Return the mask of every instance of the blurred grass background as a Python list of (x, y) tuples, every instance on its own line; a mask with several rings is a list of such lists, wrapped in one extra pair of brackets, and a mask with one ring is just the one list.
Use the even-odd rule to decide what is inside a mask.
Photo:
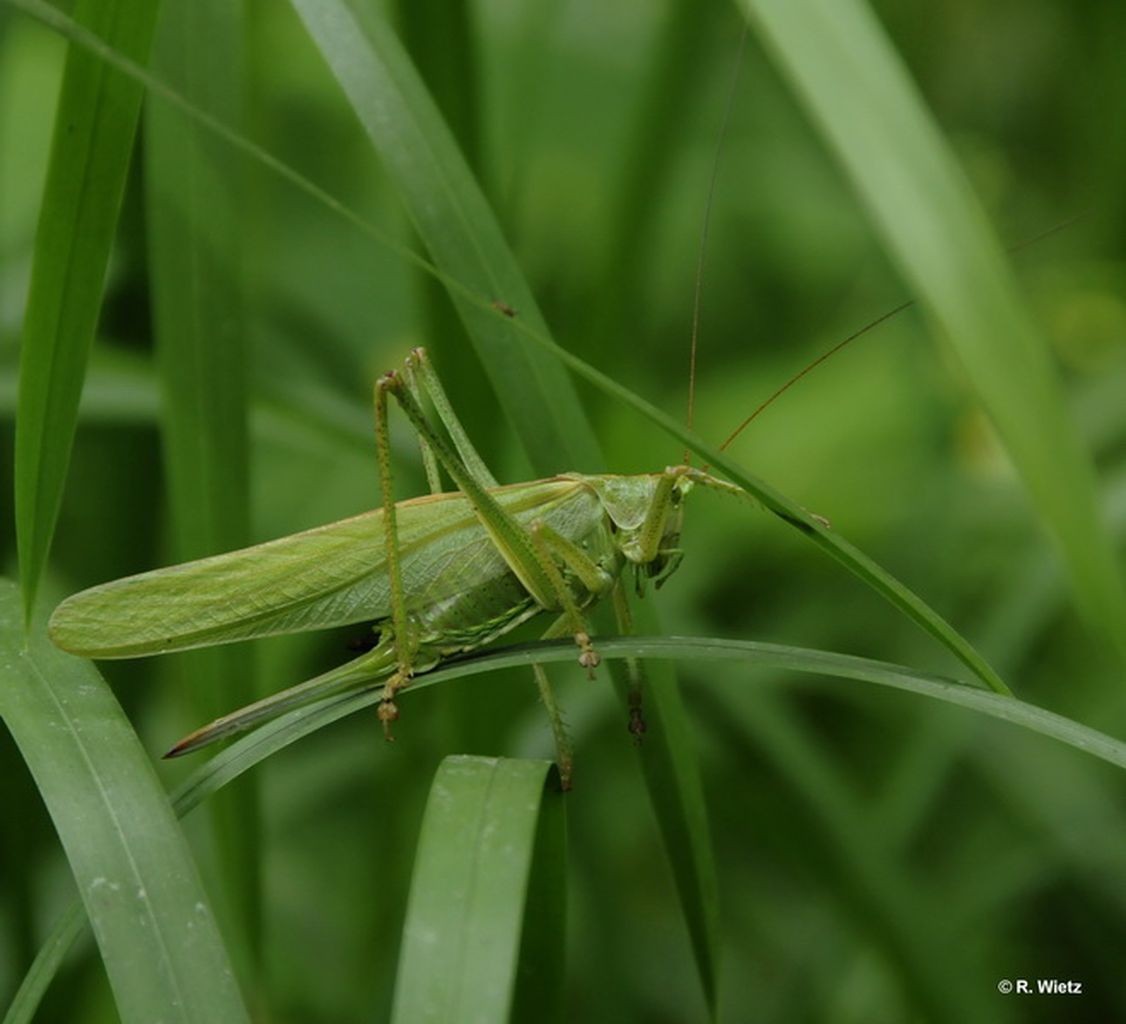
[[(1126, 1017), (1117, 952), (1126, 938), (1126, 829), (1122, 781), (1112, 769), (1034, 736), (905, 696), (807, 683), (749, 687), (732, 668), (682, 666), (719, 858), (724, 955), (721, 1016), (729, 1020), (1112, 1020)], [(706, 189), (741, 23), (725, 4), (534, 5), (482, 0), (467, 11), (469, 50), (441, 11), (435, 23), (403, 3), (398, 25), (454, 127), (560, 342), (669, 411), (685, 407), (692, 278)], [(815, 512), (913, 588), (975, 643), (1023, 697), (1121, 737), (1126, 731), (1120, 666), (1078, 620), (1052, 550), (958, 370), (912, 311), (849, 347), (766, 412), (734, 449), (743, 464)], [(1123, 259), (1126, 83), (1118, 49), (1126, 16), (1111, 6), (1022, 3), (875, 6), (1005, 241), (1015, 245), (1079, 216), (1071, 225), (1013, 256), (1030, 305), (1053, 342), (1075, 417), (1098, 464), (1104, 503), (1119, 538), (1126, 523), (1126, 314)], [(242, 161), (238, 218), (248, 353), (251, 536), (263, 540), (364, 510), (379, 500), (370, 427), (370, 382), (419, 342), (429, 345), (461, 417), (502, 481), (530, 474), (443, 295), (411, 267), (258, 166)], [(260, 768), (265, 889), (261, 981), (270, 1020), (377, 1020), (386, 1014), (415, 839), (429, 778), (446, 752), (546, 756), (551, 740), (526, 672), (479, 687), (433, 688), (405, 700), (399, 744), (385, 748), (370, 717), (340, 723)], [(906, 295), (835, 166), (753, 38), (743, 67), (719, 177), (704, 286), (696, 429), (716, 442), (783, 379)], [(580, 759), (570, 811), (569, 1017), (679, 1022), (705, 1014), (683, 924), (616, 702), (576, 674), (561, 685)], [(134, 159), (48, 584), (58, 594), (171, 561), (174, 544), (158, 433), (163, 410), (151, 352), (153, 305), (143, 161)], [(949, 656), (862, 586), (770, 518), (703, 493), (688, 508), (684, 565), (656, 599), (669, 632), (740, 637), (827, 648), (949, 672)], [(372, 220), (414, 243), (395, 196), (338, 89), (289, 6), (260, 2), (247, 5), (246, 133)], [(11, 429), (22, 309), (64, 46), (57, 37), (0, 6), (0, 507), (11, 508)], [(67, 893), (65, 863), (15, 751), (4, 741), (0, 991), (12, 990)], [(167, 659), (102, 666), (153, 752), (196, 725), (184, 675)], [(680, 451), (634, 415), (583, 391), (610, 465), (619, 472), (650, 471), (680, 459)], [(261, 686), (274, 690), (344, 660), (348, 634), (278, 639), (255, 649)], [(43, 1020), (113, 1020), (98, 958), (87, 949), (50, 993)], [(994, 992), (1001, 977), (1055, 977), (1086, 982), (1083, 1001), (1006, 1001)], [(404, 429), (397, 477), (408, 494), (425, 486)], [(15, 573), (12, 518), (0, 521), (5, 572)], [(191, 823), (206, 853), (215, 838), (204, 820)]]

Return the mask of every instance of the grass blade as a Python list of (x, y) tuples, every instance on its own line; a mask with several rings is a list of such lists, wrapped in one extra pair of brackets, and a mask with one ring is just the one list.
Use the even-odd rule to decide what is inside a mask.
[[(481, 76), (475, 22), (466, 0), (398, 0), (393, 6), (393, 19), (406, 50), (451, 133), (469, 170), (479, 180), (482, 170), (481, 111), (477, 86)], [(466, 334), (452, 300), (441, 283), (425, 273), (418, 274), (418, 309), (425, 346), (442, 369), (443, 378), (460, 381), (460, 387), (471, 394), (487, 394), (490, 384), (472, 343), (466, 345)], [(506, 427), (491, 407), (461, 402), (457, 411), (465, 429), (480, 450), (493, 451)]]
[(1043, 519), (1064, 555), (1082, 609), (1125, 654), (1126, 593), (1113, 549), (1098, 512), (1091, 461), (1066, 410), (1047, 344), (1023, 305), (1002, 250), (968, 184), (877, 21), (862, 0), (743, 0), (742, 8), (778, 62), (848, 176), (888, 252), (964, 366)]
[[(445, 758), (435, 776), (422, 825), (408, 905), (392, 1015), (394, 1022), (484, 1022), (517, 1019), (511, 1013), (521, 972), (528, 972), (521, 1002), (538, 1011), (527, 1020), (562, 1019), (559, 965), (563, 962), (565, 895), (565, 834), (564, 797), (549, 781), (555, 773), (551, 763), (456, 756)], [(520, 957), (523, 943), (535, 949), (537, 963), (527, 963)], [(545, 984), (532, 1001), (528, 983), (533, 979)], [(535, 918), (527, 912), (534, 907), (541, 915)]]
[[(25, 618), (29, 618), (51, 543), (66, 478), (86, 364), (101, 305), (104, 279), (116, 228), (143, 90), (137, 83), (77, 46), (68, 53), (56, 118), (50, 163), (36, 238), (31, 283), (23, 329), (15, 460), (15, 515)], [(143, 64), (150, 44), (157, 7), (157, 0), (79, 0), (74, 20), (104, 36), (115, 49)]]
[[(348, 98), (398, 188), (417, 231), (442, 274), (463, 284), (473, 295), (490, 297), (485, 303), (467, 302), (460, 291), (451, 296), (501, 403), (537, 474), (601, 465), (597, 440), (582, 410), (574, 385), (554, 360), (517, 343), (516, 319), (543, 333), (548, 332), (531, 291), (502, 234), (497, 221), (439, 113), (393, 32), (375, 15), (362, 16), (348, 0), (293, 0), (294, 6)], [(514, 320), (488, 307), (490, 301), (501, 301), (518, 313)]]
[(804, 509), (743, 469), (736, 461), (706, 444), (669, 415), (555, 343), (546, 332), (521, 317), (509, 319), (492, 307), (489, 298), (402, 246), (288, 167), (191, 103), (170, 88), (39, 0), (5, 0), (100, 56), (172, 104), (345, 219), (381, 245), (387, 246), (443, 282), (463, 304), (475, 305), (481, 313), (504, 321), (528, 342), (550, 351), (573, 371), (612, 398), (622, 401), (671, 437), (681, 442), (746, 490), (783, 521), (796, 528), (943, 644), (981, 680), (1001, 694), (1009, 690), (979, 653), (954, 628), (909, 589), (848, 542), (812, 519)]
[[(671, 418), (552, 343), (537, 315), (534, 322), (518, 308), (518, 317), (509, 319), (492, 307), (489, 273), (477, 274), (470, 284), (460, 278), (460, 260), (472, 262), (463, 251), (448, 263), (434, 266), (409, 253), (403, 254), (447, 285), (461, 309), (471, 307), (504, 330), (492, 340), (526, 340), (550, 351), (610, 395), (628, 403), (661, 428), (684, 442), (754, 495), (783, 520), (800, 530), (952, 650), (977, 676), (1002, 693), (1008, 690), (977, 652), (954, 629), (909, 590), (841, 538), (814, 521), (795, 504), (743, 471), (734, 461), (709, 450)], [(412, 78), (394, 39), (385, 28), (377, 28), (381, 49), (365, 45), (365, 39), (346, 30), (357, 25), (349, 7), (329, 4), (323, 10), (336, 12), (319, 26), (334, 48), (328, 59), (359, 93), (357, 83), (390, 78), (396, 85), (408, 80), (414, 83), (391, 98), (405, 102), (372, 101), (366, 92), (356, 102), (366, 104), (369, 123), (379, 111), (392, 113), (403, 120), (391, 134), (398, 144), (392, 156), (399, 160), (400, 174), (407, 178), (404, 190), (408, 203), (419, 204), (423, 214), (428, 203), (444, 197), (440, 189), (434, 195), (422, 189), (407, 190), (415, 181), (409, 171), (417, 170), (410, 160), (424, 162), (434, 159), (426, 144), (432, 136), (420, 131), (414, 119), (420, 110), (428, 125), (437, 117), (417, 82)], [(241, 137), (213, 121), (157, 81), (145, 80), (154, 90), (230, 141), (345, 217), (370, 236), (402, 252), (402, 248), (378, 231)], [(439, 170), (455, 175), (455, 194), (480, 196), (450, 143), (441, 155), (451, 158), (437, 163)], [(692, 889), (692, 881), (678, 873), (677, 878), (684, 900), (696, 905), (698, 921), (706, 922), (709, 914), (707, 890)], [(693, 827), (683, 819), (679, 841), (665, 836), (674, 864), (680, 859), (673, 847), (693, 849)], [(565, 438), (550, 457), (550, 470), (577, 463), (567, 459)], [(376, 62), (386, 53), (393, 55), (387, 64), (396, 70), (394, 75), (386, 67), (375, 72), (360, 66), (366, 60)], [(651, 791), (655, 803), (670, 800), (670, 790)], [(470, 236), (471, 247), (491, 252), (488, 238), (484, 242)], [(446, 180), (440, 173), (429, 178), (446, 188)], [(701, 863), (695, 867), (700, 876), (707, 874), (709, 865)], [(702, 820), (702, 795), (697, 792), (698, 818)], [(456, 204), (446, 209), (455, 220), (459, 213)], [(516, 388), (525, 388), (526, 379), (517, 375)], [(553, 430), (537, 422), (534, 429), (538, 432)], [(708, 934), (710, 929), (696, 927), (694, 935)], [(59, 30), (74, 32), (53, 19)], [(470, 184), (462, 188), (461, 177), (468, 178)], [(29, 0), (21, 0), (20, 6), (30, 8)], [(118, 60), (114, 54), (105, 54), (107, 59)], [(654, 736), (653, 743), (665, 742)], [(510, 414), (516, 423), (519, 415)]]
[(705, 443), (673, 417), (538, 332), (527, 330), (523, 335), (535, 344), (551, 351), (579, 376), (589, 381), (606, 394), (629, 406), (654, 425), (693, 451), (707, 464), (719, 471), (786, 524), (799, 532), (940, 642), (984, 684), (998, 693), (1008, 696), (1012, 692), (980, 653), (949, 623), (917, 595), (868, 556), (771, 485), (749, 473), (730, 456)]
[(660, 742), (643, 741), (637, 752), (649, 792), (656, 795), (652, 802), (678, 888), (706, 1003), (714, 1021), (719, 1006), (720, 904), (719, 884), (706, 804), (696, 796), (704, 790), (696, 748), (691, 737), (691, 721), (676, 675), (666, 666), (653, 665), (648, 675), (649, 685), (645, 694), (645, 713), (652, 735), (662, 737)]
[(3, 1024), (31, 1024), (44, 994), (73, 944), (86, 929), (88, 922), (82, 902), (76, 899), (66, 910), (41, 947), (14, 996), (3, 1018)]
[[(496, 220), (451, 134), (394, 34), (377, 17), (360, 18), (345, 0), (293, 2), (389, 170), (444, 283), (458, 282), (449, 293), (535, 470), (552, 475), (562, 467), (601, 466), (597, 444), (570, 379), (548, 352), (519, 343), (524, 331), (547, 337), (547, 327)], [(719, 952), (716, 910), (718, 888), (698, 767), (689, 744), (670, 744), (671, 732), (654, 733), (645, 763), (661, 765), (656, 775), (646, 769), (645, 779), (672, 865), (710, 1008), (714, 1011)], [(488, 295), (516, 309), (516, 318), (506, 317), (479, 300)], [(670, 673), (662, 689), (666, 700), (676, 703), (675, 682)]]
[[(672, 660), (706, 660), (739, 661), (753, 667), (884, 686), (943, 701), (1038, 732), (1122, 768), (1126, 768), (1126, 743), (1029, 703), (951, 678), (875, 660), (804, 648), (735, 639), (668, 637), (599, 638), (599, 654), (605, 659), (632, 657)], [(240, 773), (302, 735), (380, 700), (380, 689), (343, 695), (278, 719), (237, 742), (209, 763), (223, 772)], [(452, 663), (413, 679), (409, 691), (498, 668), (573, 660), (573, 642), (554, 641), (510, 647)], [(203, 784), (203, 778), (192, 781), (192, 788)], [(203, 794), (192, 797), (197, 803)]]
[[(230, 148), (165, 104), (151, 104), (146, 113), (146, 191), (150, 276), (153, 288), (156, 361), (162, 394), (161, 429), (177, 562), (244, 547), (249, 543), (249, 470), (244, 308), (237, 209), (246, 197), (238, 195), (239, 163)], [(230, 124), (241, 123), (242, 8), (228, 0), (165, 0), (153, 49), (153, 68), (202, 109)], [(237, 786), (212, 807), (227, 889), (253, 950), (257, 949), (260, 900), (257, 794), (253, 784)], [(195, 652), (175, 664), (190, 693), (200, 721), (211, 720), (232, 704), (248, 704), (256, 698), (251, 649), (243, 646)]]
[[(126, 72), (232, 145), (256, 158), (382, 244), (391, 247), (444, 283), (462, 306), (473, 306), (479, 313), (476, 323), (486, 317), (510, 330), (514, 322), (502, 317), (482, 295), (445, 271), (419, 258), (350, 212), (317, 187), (258, 148), (160, 80), (145, 72), (51, 9), (33, 0), (8, 0)], [(704, 797), (696, 772), (681, 777), (678, 785), (649, 791), (664, 834), (682, 902), (689, 909), (689, 928), (696, 941), (696, 953), (714, 949), (714, 938), (701, 945), (700, 936), (715, 936), (714, 894), (718, 887), (706, 829), (697, 826), (706, 819)], [(578, 435), (555, 434), (555, 454), (548, 472), (569, 464), (566, 450)], [(455, 167), (466, 183), (462, 189), (475, 204), (480, 199), (469, 173), (457, 163), (454, 149), (448, 167)], [(527, 315), (522, 315), (515, 328), (526, 337), (546, 338), (543, 322), (536, 313), (539, 329), (530, 328)], [(714, 998), (716, 971), (716, 960), (700, 965), (705, 991)], [(506, 381), (510, 394), (525, 394), (528, 377), (516, 373)], [(682, 752), (671, 750), (659, 760), (667, 769), (682, 764)], [(500, 255), (510, 274), (519, 272), (506, 249)], [(530, 422), (537, 437), (550, 427), (540, 418)], [(574, 389), (549, 389), (553, 403)], [(650, 745), (653, 752), (667, 742), (667, 737), (653, 736)], [(429, 103), (419, 86), (414, 93)], [(567, 407), (581, 415), (577, 402)], [(677, 818), (689, 808), (691, 812), (686, 820)], [(550, 340), (543, 343), (554, 348)]]
[[(666, 660), (712, 660), (742, 662), (746, 667), (889, 687), (965, 708), (1044, 735), (1126, 770), (1126, 743), (1074, 721), (1016, 698), (1003, 696), (952, 678), (866, 658), (792, 646), (733, 639), (637, 636), (599, 639), (599, 653), (605, 660), (632, 657)], [(173, 802), (182, 815), (206, 800), (211, 793), (296, 740), (381, 700), (382, 688), (378, 687), (340, 695), (280, 717), (238, 740), (210, 760), (178, 789)], [(502, 668), (573, 661), (573, 643), (567, 640), (513, 646), (458, 660), (413, 679), (406, 696), (421, 689)]]
[[(643, 707), (648, 730), (642, 743), (636, 745), (639, 764), (662, 837), (678, 893), (708, 1011), (714, 1020), (719, 1004), (719, 955), (721, 949), (718, 876), (697, 750), (691, 734), (690, 719), (672, 664), (652, 662), (644, 665)], [(661, 632), (656, 613), (650, 602), (637, 602), (633, 612), (635, 630)], [(607, 665), (623, 705), (628, 706), (629, 677), (623, 661), (611, 660)]]
[[(237, 193), (238, 172), (228, 149), (164, 104), (155, 104), (146, 116), (146, 176), (150, 263), (154, 294), (157, 364), (162, 384), (164, 444), (179, 557), (196, 558), (247, 543), (249, 534), (246, 358), (241, 257), (235, 212), (245, 198)], [(231, 122), (240, 121), (241, 11), (230, 3), (166, 0), (154, 49), (153, 66), (202, 107)]]
[(708, 76), (701, 74), (700, 62), (705, 42), (729, 11), (719, 4), (699, 4), (689, 0), (673, 0), (665, 12), (651, 66), (646, 70), (644, 89), (614, 187), (613, 218), (608, 227), (602, 280), (615, 282), (608, 295), (598, 297), (598, 302), (607, 304), (609, 310), (580, 353), (595, 359), (599, 353), (613, 352), (612, 343), (634, 331), (630, 312), (643, 292), (644, 276), (652, 270), (645, 261), (633, 257), (650, 249), (658, 223), (652, 212), (669, 200), (677, 166), (670, 154), (683, 150), (685, 138), (697, 123), (700, 113), (693, 105), (704, 92)]
[[(640, 656), (654, 659), (715, 660), (738, 662), (749, 668), (814, 675), (820, 678), (884, 686), (962, 707), (1053, 739), (1126, 770), (1126, 743), (1077, 722), (1012, 697), (1005, 697), (948, 678), (883, 662), (828, 652), (755, 642), (710, 638), (632, 637), (599, 639), (599, 651), (605, 660)], [(336, 696), (316, 705), (296, 710), (240, 738), (212, 758), (178, 787), (172, 801), (177, 815), (184, 816), (238, 777), (294, 742), (349, 715), (378, 703), (382, 695), (381, 686), (367, 690)], [(452, 663), (414, 679), (406, 696), (419, 689), (513, 666), (574, 661), (573, 644), (567, 640), (506, 648)], [(70, 920), (66, 915), (49, 942), (54, 942)]]
[(248, 1020), (226, 953), (184, 836), (144, 751), (112, 695), (90, 663), (58, 652), (38, 627), (28, 636), (22, 625), (20, 593), (14, 583), (0, 581), (0, 712), (23, 754), (55, 824), (95, 933), (123, 1022)]

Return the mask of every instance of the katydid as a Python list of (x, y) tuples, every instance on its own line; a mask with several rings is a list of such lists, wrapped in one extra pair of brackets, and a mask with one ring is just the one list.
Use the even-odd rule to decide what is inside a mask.
[[(180, 741), (166, 756), (180, 755), (339, 691), (385, 681), (379, 716), (388, 739), (397, 714), (396, 695), (411, 679), (452, 657), (484, 646), (536, 615), (552, 613), (544, 638), (574, 638), (580, 663), (590, 674), (600, 661), (583, 614), (596, 601), (611, 596), (620, 629), (627, 631), (629, 618), (623, 577), (632, 570), (639, 590), (646, 579), (659, 585), (677, 568), (684, 499), (696, 484), (739, 495), (742, 490), (686, 463), (639, 476), (569, 474), (499, 487), (463, 430), (423, 349), (415, 349), (401, 372), (386, 373), (375, 385), (375, 434), (384, 507), (349, 519), (244, 549), (113, 581), (76, 594), (57, 606), (49, 625), (51, 638), (64, 650), (96, 658), (121, 658), (183, 650), (247, 639), (373, 621), (377, 645), (349, 663), (220, 718)], [(395, 503), (387, 428), (388, 395), (395, 398), (417, 431), (431, 495)], [(564, 785), (572, 774), (569, 744), (544, 670), (533, 668), (551, 722)], [(630, 730), (639, 735), (645, 729), (640, 709), (640, 668), (631, 664)], [(444, 436), (428, 418), (420, 402), (424, 391), (446, 431)], [(439, 465), (459, 490), (442, 493)]]

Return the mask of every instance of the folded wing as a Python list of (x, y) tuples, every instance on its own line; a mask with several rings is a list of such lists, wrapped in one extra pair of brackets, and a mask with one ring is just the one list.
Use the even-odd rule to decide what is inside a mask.
[[(129, 657), (382, 619), (390, 615), (382, 509), (259, 545), (118, 580), (78, 593), (60, 604), (51, 618), (50, 634), (57, 645), (75, 653), (100, 658)], [(451, 492), (399, 503), (396, 514), (405, 581), (422, 574), (427, 601), (441, 599), (447, 574), (437, 571), (443, 563), (472, 564), (477, 581), (508, 571), (463, 494)], [(494, 493), (501, 505), (520, 519), (534, 518), (580, 494), (584, 505), (591, 501), (590, 493), (572, 478), (557, 478), (499, 488)], [(451, 574), (448, 586), (459, 586), (455, 574)]]

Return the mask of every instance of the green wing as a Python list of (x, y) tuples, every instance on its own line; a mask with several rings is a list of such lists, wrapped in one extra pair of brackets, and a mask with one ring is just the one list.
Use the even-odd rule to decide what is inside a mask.
[[(50, 636), (59, 647), (77, 654), (103, 658), (126, 657), (200, 647), (246, 639), (383, 619), (390, 616), (382, 508), (345, 520), (241, 550), (117, 580), (79, 593), (59, 604), (50, 621)], [(431, 495), (397, 504), (396, 515), (408, 607), (412, 602), (411, 580), (420, 574), (426, 580), (425, 601), (442, 600), (444, 578), (452, 588), (465, 585), (456, 572), (444, 573), (443, 566), (472, 564), (477, 582), (507, 573), (507, 566), (492, 544), (463, 493)], [(493, 492), (502, 506), (520, 519), (535, 518), (580, 496), (582, 506), (598, 503), (577, 479), (561, 477), (498, 488)]]

